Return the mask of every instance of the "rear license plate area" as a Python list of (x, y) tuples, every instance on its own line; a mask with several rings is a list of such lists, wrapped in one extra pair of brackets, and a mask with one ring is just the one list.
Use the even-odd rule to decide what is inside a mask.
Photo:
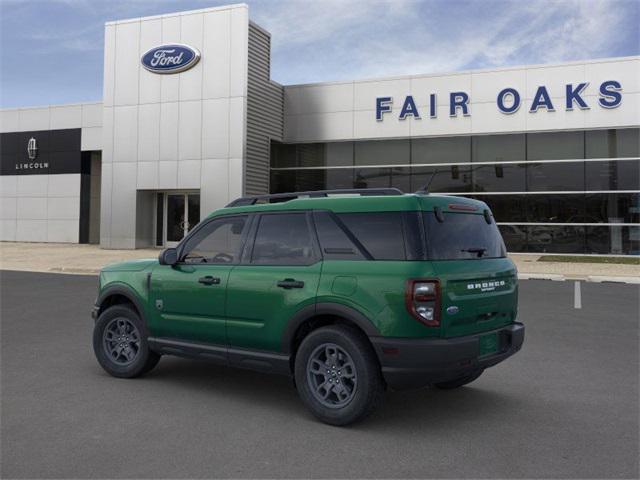
[(486, 334), (479, 337), (479, 356), (482, 357), (494, 354), (498, 352), (500, 345), (498, 334), (496, 331), (492, 333)]

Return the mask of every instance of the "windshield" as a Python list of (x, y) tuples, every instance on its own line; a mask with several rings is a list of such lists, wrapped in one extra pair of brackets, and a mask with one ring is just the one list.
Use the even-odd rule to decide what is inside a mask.
[(464, 213), (444, 213), (442, 222), (438, 221), (434, 212), (424, 212), (424, 217), (427, 241), (428, 257), (432, 260), (451, 260), (489, 258), (498, 258), (506, 256), (506, 250), (497, 226), (491, 216), (491, 224), (487, 223), (483, 215)]

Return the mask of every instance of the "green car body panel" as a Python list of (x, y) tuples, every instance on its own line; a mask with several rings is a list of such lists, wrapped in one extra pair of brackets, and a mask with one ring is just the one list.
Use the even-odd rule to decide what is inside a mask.
[[(459, 347), (458, 339), (468, 339), (475, 356), (482, 360), (482, 335), (495, 332), (515, 337), (507, 357), (519, 349), (524, 336), (523, 327), (516, 322), (518, 289), (516, 268), (508, 257), (449, 260), (323, 260), (320, 253), (318, 260), (310, 265), (281, 266), (275, 265), (256, 265), (243, 261), (232, 264), (193, 264), (161, 265), (158, 260), (137, 260), (108, 266), (101, 271), (96, 311), (103, 309), (112, 295), (124, 296), (135, 305), (146, 322), (149, 337), (170, 339), (242, 350), (271, 353), (289, 359), (294, 352), (290, 350), (296, 328), (320, 306), (331, 306), (337, 311), (354, 312), (347, 322), (355, 322), (369, 337), (379, 357), (385, 377), (397, 370), (393, 358), (385, 368), (384, 352), (394, 350), (387, 345), (403, 345), (412, 341), (426, 349), (430, 345)], [(483, 202), (461, 197), (410, 194), (393, 196), (303, 198), (276, 203), (224, 208), (213, 212), (205, 221), (229, 215), (306, 211), (329, 211), (335, 213), (408, 212), (429, 212), (458, 213), (451, 206), (466, 207), (467, 214), (482, 216), (488, 208)], [(439, 326), (428, 326), (416, 320), (407, 307), (407, 282), (413, 279), (437, 281), (439, 286)], [(303, 288), (277, 288), (278, 281), (289, 278), (304, 282)], [(199, 285), (198, 278), (213, 276), (220, 282), (212, 286)], [(421, 362), (419, 370), (429, 369)]]

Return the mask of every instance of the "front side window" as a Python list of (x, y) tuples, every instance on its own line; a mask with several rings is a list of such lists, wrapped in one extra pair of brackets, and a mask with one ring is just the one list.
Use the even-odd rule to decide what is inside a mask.
[(444, 221), (439, 221), (433, 212), (424, 212), (424, 220), (427, 239), (428, 259), (433, 260), (453, 260), (487, 258), (500, 258), (506, 256), (506, 250), (498, 228), (493, 220), (488, 224), (483, 215), (462, 213), (444, 213)]
[(237, 263), (240, 253), (242, 234), (246, 226), (247, 220), (247, 216), (237, 216), (235, 217), (223, 218), (211, 221), (196, 232), (192, 237), (188, 239), (182, 253), (184, 263), (193, 264), (228, 264)]
[(257, 230), (250, 263), (262, 265), (309, 265), (315, 262), (316, 257), (313, 242), (305, 213), (289, 213), (285, 214), (274, 214), (261, 216)]

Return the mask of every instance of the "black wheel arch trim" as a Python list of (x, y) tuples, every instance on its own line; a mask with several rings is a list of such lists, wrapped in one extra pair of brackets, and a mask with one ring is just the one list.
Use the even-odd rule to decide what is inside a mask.
[(282, 338), (281, 351), (287, 354), (291, 353), (293, 343), (297, 331), (304, 323), (314, 317), (321, 315), (328, 315), (340, 317), (354, 324), (358, 327), (369, 337), (376, 337), (381, 335), (379, 331), (369, 318), (354, 308), (342, 304), (326, 302), (322, 302), (304, 307), (297, 312), (294, 316), (290, 318)]
[(121, 295), (128, 299), (135, 307), (145, 326), (147, 325), (146, 318), (146, 311), (141, 300), (138, 297), (132, 289), (126, 286), (120, 284), (107, 287), (101, 292), (95, 302), (95, 306), (98, 310), (102, 308), (103, 303), (110, 297), (116, 295)]

